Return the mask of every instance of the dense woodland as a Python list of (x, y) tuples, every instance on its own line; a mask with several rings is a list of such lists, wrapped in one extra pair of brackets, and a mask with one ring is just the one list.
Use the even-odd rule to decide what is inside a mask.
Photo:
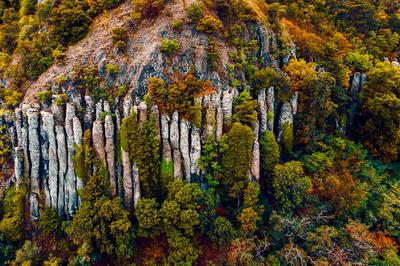
[[(28, 185), (10, 185), (1, 201), (0, 216), (0, 264), (25, 265), (360, 265), (392, 266), (400, 265), (400, 68), (397, 62), (400, 57), (400, 2), (391, 0), (294, 0), (282, 1), (202, 0), (186, 7), (188, 21), (174, 21), (171, 26), (178, 32), (187, 23), (196, 31), (209, 35), (210, 40), (222, 40), (232, 47), (229, 83), (240, 92), (234, 103), (230, 125), (224, 132), (220, 141), (210, 138), (202, 148), (199, 164), (203, 174), (189, 182), (173, 179), (173, 165), (162, 158), (152, 119), (148, 118), (142, 126), (138, 124), (134, 113), (123, 119), (118, 144), (138, 166), (142, 197), (134, 208), (125, 208), (121, 197), (111, 192), (106, 170), (99, 160), (90, 140), (90, 130), (86, 130), (82, 145), (75, 150), (76, 173), (85, 186), (79, 193), (81, 204), (73, 217), (60, 217), (53, 208), (42, 208), (38, 222), (30, 221), (26, 209)], [(53, 64), (62, 64), (66, 49), (84, 38), (95, 18), (120, 4), (118, 0), (46, 0), (38, 3), (34, 0), (0, 0), (0, 83), (1, 113), (5, 114), (19, 105), (29, 84), (34, 81)], [(278, 102), (284, 102), (294, 91), (299, 93), (298, 112), (292, 124), (283, 129), (282, 146), (277, 143), (275, 132), (267, 131), (260, 137), (261, 175), (259, 182), (250, 182), (249, 173), (254, 135), (251, 126), (258, 120), (257, 97), (260, 88), (276, 87)], [(194, 97), (213, 91), (210, 84), (197, 78), (193, 71), (172, 83), (152, 76), (148, 81), (146, 99), (149, 106), (157, 105), (160, 111), (169, 114), (178, 111), (179, 115), (196, 125), (201, 114)], [(251, 23), (259, 23), (271, 29), (277, 36), (277, 49), (271, 52), (277, 58), (281, 58), (279, 67), (262, 66), (254, 54), (257, 49), (257, 40), (244, 40), (240, 35)], [(159, 15), (170, 1), (132, 0), (131, 27), (113, 29), (113, 43), (118, 50), (124, 51), (126, 31), (135, 31), (143, 20), (150, 20)], [(110, 99), (126, 91), (124, 86), (108, 90), (101, 86), (95, 68), (77, 67), (74, 78), (80, 81), (81, 87), (99, 98)], [(11, 149), (5, 126), (0, 127), (0, 162), (3, 166), (0, 183), (8, 180)], [(180, 50), (180, 43), (173, 39), (164, 39), (159, 52), (172, 57)], [(366, 74), (366, 81), (360, 94), (356, 96), (350, 89), (355, 72)], [(211, 48), (208, 55), (209, 67), (219, 71), (218, 49)], [(38, 101), (46, 102), (52, 97), (51, 92), (44, 91), (37, 94)], [(294, 44), (298, 59), (282, 60)], [(107, 66), (108, 75), (118, 75), (118, 69), (111, 64)]]

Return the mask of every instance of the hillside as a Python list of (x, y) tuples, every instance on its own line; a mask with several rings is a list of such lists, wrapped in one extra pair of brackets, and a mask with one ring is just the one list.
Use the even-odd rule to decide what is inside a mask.
[(400, 223), (400, 63), (400, 5), (391, 1), (302, 1), (222, 0), (209, 1), (185, 0), (137, 0), (121, 2), (114, 0), (95, 1), (71, 0), (35, 2), (24, 0), (18, 2), (0, 1), (0, 104), (0, 165), (0, 264), (27, 265), (399, 265)]

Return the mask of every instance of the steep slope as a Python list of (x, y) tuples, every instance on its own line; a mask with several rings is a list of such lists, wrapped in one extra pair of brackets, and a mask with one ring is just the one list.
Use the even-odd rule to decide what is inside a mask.
[[(215, 134), (218, 141), (229, 123), (232, 115), (232, 102), (238, 94), (238, 90), (230, 86), (228, 66), (230, 62), (228, 53), (236, 48), (226, 44), (223, 38), (213, 38), (213, 45), (219, 55), (218, 71), (214, 71), (209, 67), (207, 53), (210, 43), (210, 36), (195, 30), (186, 17), (185, 4), (189, 6), (190, 2), (174, 1), (166, 6), (161, 15), (144, 21), (138, 25), (131, 27), (129, 15), (131, 4), (127, 2), (96, 19), (88, 36), (68, 49), (65, 60), (62, 64), (54, 65), (44, 73), (28, 88), (21, 108), (16, 109), (15, 134), (15, 176), (18, 183), (24, 176), (29, 178), (31, 193), (30, 197), (32, 218), (37, 219), (40, 198), (44, 198), (47, 206), (57, 207), (60, 214), (65, 213), (72, 216), (79, 204), (77, 192), (82, 186), (82, 181), (76, 176), (74, 158), (76, 147), (82, 144), (83, 132), (88, 129), (92, 131), (92, 142), (97, 154), (108, 170), (111, 185), (114, 195), (119, 194), (123, 196), (128, 207), (135, 203), (140, 197), (140, 178), (134, 162), (130, 161), (127, 153), (123, 151), (120, 160), (117, 157), (119, 146), (117, 139), (120, 131), (121, 119), (129, 115), (132, 109), (137, 113), (141, 124), (147, 115), (156, 117), (156, 125), (163, 152), (163, 158), (174, 163), (174, 177), (189, 180), (194, 176), (201, 176), (198, 164), (202, 144), (210, 134)], [(179, 77), (189, 73), (193, 68), (198, 79), (211, 82), (215, 92), (197, 99), (203, 111), (203, 116), (199, 127), (179, 118), (178, 112), (174, 112), (172, 116), (160, 114), (156, 106), (147, 106), (143, 100), (147, 90), (147, 80), (151, 77), (160, 77), (168, 83)], [(278, 125), (277, 136), (281, 139), (283, 125), (288, 122), (293, 124), (293, 116), (296, 112), (297, 93), (282, 106), (280, 113), (275, 115), (275, 122), (266, 114), (276, 112), (274, 88), (263, 88), (258, 98), (260, 115), (259, 123), (253, 126), (255, 137), (252, 168), (249, 178), (259, 179), (259, 157), (258, 136), (266, 130), (273, 130), (274, 124)], [(82, 68), (93, 65), (110, 92), (123, 85), (128, 88), (123, 96), (114, 95), (101, 99), (81, 88), (82, 82), (76, 80), (77, 64)], [(242, 33), (242, 37), (247, 40), (256, 39), (258, 47), (255, 52), (260, 61), (261, 65), (277, 67), (278, 63), (270, 54), (270, 45), (276, 45), (274, 35), (266, 28), (253, 22), (248, 24), (248, 30)], [(112, 29), (119, 27), (128, 28), (126, 39), (126, 52), (117, 51), (112, 42)], [(160, 45), (164, 39), (177, 39), (180, 44), (179, 52), (172, 57), (160, 51)], [(53, 95), (53, 104), (37, 103), (36, 98), (37, 92), (50, 89)], [(178, 19), (183, 21), (184, 25), (181, 31), (172, 30), (171, 23)], [(118, 69), (118, 74), (110, 74), (108, 68), (110, 64)], [(68, 96), (65, 100), (63, 94)]]

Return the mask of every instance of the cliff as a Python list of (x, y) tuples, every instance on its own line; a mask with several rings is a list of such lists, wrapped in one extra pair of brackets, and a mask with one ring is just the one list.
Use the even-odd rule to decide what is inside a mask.
[[(177, 20), (188, 21), (185, 15), (185, 7), (194, 1), (175, 1), (168, 4), (159, 16), (151, 20), (145, 20), (138, 25), (132, 26), (129, 19), (130, 3), (124, 3), (112, 11), (97, 18), (86, 38), (69, 48), (64, 61), (51, 67), (35, 82), (28, 85), (23, 103), (15, 111), (15, 117), (9, 124), (13, 141), (14, 175), (17, 184), (29, 179), (30, 195), (30, 212), (33, 219), (38, 219), (40, 202), (57, 209), (60, 214), (73, 215), (79, 205), (78, 191), (82, 188), (82, 180), (76, 176), (74, 157), (77, 146), (82, 144), (83, 131), (90, 129), (93, 146), (101, 162), (106, 166), (113, 194), (122, 196), (127, 207), (133, 206), (140, 197), (140, 178), (135, 162), (129, 160), (128, 154), (117, 145), (122, 119), (135, 111), (141, 124), (151, 114), (155, 119), (163, 158), (174, 163), (174, 178), (190, 181), (193, 176), (202, 176), (198, 163), (203, 145), (208, 136), (214, 134), (218, 142), (231, 120), (233, 100), (238, 96), (238, 90), (229, 84), (229, 53), (236, 49), (222, 38), (214, 36), (212, 44), (219, 53), (218, 67), (214, 70), (209, 66), (207, 52), (211, 44), (209, 35), (197, 31), (193, 25), (186, 23), (179, 32), (171, 28), (171, 22)], [(147, 80), (151, 77), (158, 77), (170, 83), (175, 75), (184, 75), (194, 70), (197, 79), (211, 82), (214, 92), (196, 99), (202, 111), (200, 126), (181, 119), (177, 111), (170, 115), (160, 112), (156, 106), (147, 106), (144, 97), (147, 91)], [(255, 137), (250, 179), (258, 181), (260, 174), (259, 136), (267, 130), (274, 131), (280, 143), (284, 124), (293, 124), (293, 116), (297, 111), (297, 93), (292, 94), (288, 101), (278, 102), (274, 87), (260, 89), (258, 96), (258, 121), (253, 127)], [(288, 62), (293, 55), (294, 49), (279, 58), (273, 57), (271, 50), (277, 46), (275, 34), (265, 25), (249, 21), (246, 29), (240, 35), (245, 40), (256, 40), (257, 46), (253, 54), (259, 61), (261, 66), (279, 69), (279, 62)], [(100, 99), (88, 91), (82, 90), (82, 82), (76, 80), (77, 64), (81, 67), (93, 67), (109, 91), (126, 85), (125, 94)], [(126, 39), (126, 51), (122, 52), (112, 44), (112, 30), (118, 27), (127, 28)], [(176, 55), (170, 56), (161, 52), (160, 47), (163, 39), (177, 39), (181, 47)], [(36, 98), (37, 92), (50, 90), (53, 96), (50, 103), (38, 102)], [(118, 74), (112, 74), (107, 68), (111, 64), (118, 69)]]

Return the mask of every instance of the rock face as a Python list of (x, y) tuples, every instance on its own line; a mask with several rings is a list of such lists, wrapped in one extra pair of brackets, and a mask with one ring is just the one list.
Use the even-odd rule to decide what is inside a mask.
[(278, 131), (277, 140), (279, 144), (282, 140), (282, 137), (284, 125), (287, 124), (293, 125), (293, 122), (294, 116), (297, 112), (297, 110), (298, 92), (295, 92), (291, 97), (289, 101), (283, 103), (282, 108), (281, 106), (281, 111), (278, 122)]
[[(202, 152), (202, 146), (210, 137), (220, 143), (222, 135), (230, 129), (234, 101), (240, 92), (229, 83), (230, 48), (220, 40), (218, 43), (221, 68), (214, 72), (208, 65), (209, 37), (186, 26), (179, 35), (167, 25), (161, 16), (145, 28), (129, 35), (126, 54), (122, 55), (114, 50), (110, 36), (111, 29), (128, 23), (128, 16), (118, 15), (107, 21), (101, 32), (95, 27), (88, 37), (67, 52), (65, 63), (62, 67), (53, 66), (34, 83), (25, 96), (25, 103), (16, 109), (12, 129), (16, 134), (13, 151), (15, 178), (19, 183), (25, 178), (29, 178), (30, 190), (30, 210), (32, 218), (37, 219), (39, 215), (39, 204), (43, 190), (45, 204), (57, 209), (60, 215), (72, 216), (79, 206), (78, 191), (83, 188), (83, 182), (76, 175), (74, 158), (77, 146), (82, 145), (83, 131), (90, 130), (92, 146), (100, 162), (106, 167), (113, 196), (122, 195), (125, 206), (132, 209), (141, 197), (140, 178), (137, 164), (129, 159), (129, 154), (119, 146), (120, 127), (123, 119), (135, 111), (140, 127), (147, 118), (152, 117), (161, 149), (162, 159), (173, 164), (173, 175), (175, 179), (193, 180), (205, 174), (200, 170), (199, 162)], [(192, 124), (176, 111), (169, 115), (154, 106), (148, 106), (144, 100), (147, 88), (148, 77), (161, 77), (168, 83), (172, 82), (176, 72), (183, 76), (193, 70), (197, 78), (209, 82), (212, 91), (196, 98), (196, 103), (201, 109), (200, 123)], [(256, 181), (260, 178), (260, 161), (259, 138), (267, 130), (274, 131), (274, 125), (279, 126), (276, 130), (279, 142), (285, 122), (293, 123), (293, 117), (297, 111), (297, 93), (279, 109), (276, 99), (275, 87), (261, 89), (258, 98), (259, 121), (253, 125), (254, 137), (251, 170), (249, 174), (249, 180)], [(72, 82), (71, 73), (78, 57), (84, 65), (97, 66), (100, 77), (110, 89), (124, 85), (127, 89), (122, 96), (102, 97), (83, 91), (76, 82)], [(269, 49), (276, 44), (274, 33), (258, 25), (251, 25), (251, 34), (259, 43), (259, 51), (254, 55), (260, 58), (262, 66), (278, 67), (278, 62), (270, 53)], [(53, 104), (40, 106), (34, 103), (35, 93), (49, 86), (52, 91), (69, 96), (66, 102), (60, 104), (60, 96), (53, 95)], [(181, 44), (181, 49), (176, 57), (169, 58), (160, 52), (159, 46), (163, 38), (177, 38)], [(168, 5), (170, 15), (177, 19), (182, 19), (186, 9), (179, 0)], [(120, 70), (117, 76), (110, 78), (103, 67), (108, 63), (116, 64)], [(55, 79), (61, 75), (69, 78), (64, 85), (55, 84)], [(294, 56), (292, 52), (282, 60), (287, 61)], [(107, 26), (109, 31), (103, 32)]]

